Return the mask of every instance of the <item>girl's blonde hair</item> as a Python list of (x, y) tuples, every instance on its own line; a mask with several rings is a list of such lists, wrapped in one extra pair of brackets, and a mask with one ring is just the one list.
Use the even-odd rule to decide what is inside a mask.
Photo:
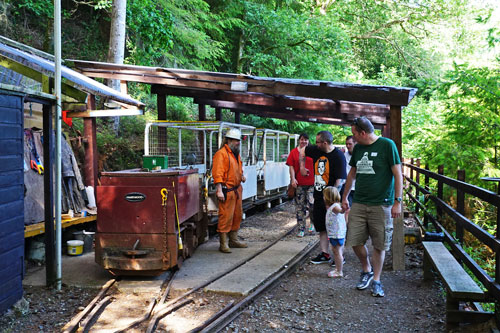
[(327, 186), (323, 191), (323, 196), (325, 204), (325, 205), (330, 206), (335, 203), (339, 203), (341, 201), (341, 197), (339, 192), (336, 187), (331, 186)]

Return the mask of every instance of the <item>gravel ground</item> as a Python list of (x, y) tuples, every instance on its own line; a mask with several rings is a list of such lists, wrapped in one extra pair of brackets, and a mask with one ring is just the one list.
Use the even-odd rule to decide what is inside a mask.
[[(344, 278), (338, 279), (327, 278), (327, 274), (331, 267), (325, 264), (315, 265), (306, 262), (274, 288), (266, 293), (247, 308), (225, 331), (230, 332), (301, 332), (305, 331), (320, 332), (445, 332), (445, 295), (439, 280), (424, 283), (422, 276), (422, 249), (420, 244), (406, 246), (406, 270), (398, 272), (392, 271), (390, 253), (388, 253), (382, 279), (386, 296), (382, 298), (371, 297), (369, 290), (359, 291), (354, 288), (359, 278), (360, 264), (351, 249), (346, 250), (346, 264), (344, 268)], [(0, 332), (57, 332), (94, 298), (98, 290), (81, 289), (64, 286), (63, 290), (59, 292), (44, 288), (25, 287), (24, 299), (14, 308), (9, 310), (0, 317)], [(258, 213), (246, 219), (242, 225), (240, 235), (248, 241), (272, 240), (293, 225), (294, 218), (293, 207), (290, 202), (267, 211)], [(196, 302), (207, 303), (226, 303), (228, 298), (216, 295), (197, 295)], [(492, 324), (457, 328), (454, 332), (492, 332)], [(165, 332), (171, 331), (166, 327), (159, 330)], [(192, 318), (197, 318), (197, 313), (191, 313)], [(317, 237), (312, 235), (308, 238), (312, 241)], [(409, 226), (412, 221), (405, 221)], [(296, 237), (294, 233), (288, 237)]]

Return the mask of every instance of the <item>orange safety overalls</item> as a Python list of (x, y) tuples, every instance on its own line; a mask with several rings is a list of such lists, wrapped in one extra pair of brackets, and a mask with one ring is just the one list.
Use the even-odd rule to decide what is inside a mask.
[(228, 189), (226, 200), (223, 202), (219, 201), (218, 224), (217, 232), (222, 233), (226, 233), (239, 230), (242, 217), (242, 189), (241, 184), (243, 173), (242, 163), (241, 158), (236, 158), (226, 143), (214, 156), (213, 161), (212, 174), (215, 184), (220, 183)]

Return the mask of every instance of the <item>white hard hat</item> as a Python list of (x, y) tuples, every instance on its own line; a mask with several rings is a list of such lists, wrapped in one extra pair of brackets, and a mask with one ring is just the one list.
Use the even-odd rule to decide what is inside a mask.
[(228, 138), (239, 140), (241, 140), (241, 134), (240, 130), (235, 128), (231, 128), (226, 132), (225, 137)]

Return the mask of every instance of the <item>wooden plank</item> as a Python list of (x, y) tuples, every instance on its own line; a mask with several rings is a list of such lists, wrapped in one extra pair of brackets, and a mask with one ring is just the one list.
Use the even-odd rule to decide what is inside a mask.
[[(84, 137), (87, 141), (87, 143), (84, 147), (85, 151), (84, 172), (85, 186), (92, 186), (95, 190), (98, 184), (98, 154), (96, 138), (96, 118), (84, 118)], [(90, 95), (87, 102), (89, 110), (95, 109), (96, 101), (94, 95)]]
[(78, 111), (82, 112), (87, 111), (87, 104), (85, 103), (73, 103), (63, 102), (62, 105), (62, 110), (69, 111)]
[(67, 113), (67, 117), (72, 118), (87, 118), (104, 117), (127, 116), (143, 115), (145, 110), (139, 109), (108, 109), (106, 110), (89, 110), (81, 112), (82, 111), (71, 111)]
[(456, 324), (461, 323), (483, 323), (489, 320), (494, 318), (494, 312), (476, 311), (452, 310), (447, 311), (447, 322)]
[[(45, 233), (45, 222), (40, 222), (35, 224), (25, 226), (24, 233), (24, 238), (28, 238)], [(92, 216), (73, 218), (66, 220), (62, 220), (61, 224), (62, 228), (66, 228), (70, 226), (89, 222), (97, 220), (97, 215), (92, 215)]]
[[(393, 219), (393, 234), (392, 247), (393, 257), (392, 262), (393, 270), (397, 271), (401, 271), (405, 270), (405, 246), (404, 229), (403, 214), (401, 213), (400, 217)], [(403, 211), (403, 203), (401, 203), (401, 208)]]
[(424, 248), (428, 255), (428, 257), (436, 270), (439, 274), (447, 286), (447, 290), (453, 298), (460, 299), (480, 300), (484, 299), (484, 293), (478, 285), (473, 280), (455, 259), (444, 245), (440, 242), (422, 242)]

